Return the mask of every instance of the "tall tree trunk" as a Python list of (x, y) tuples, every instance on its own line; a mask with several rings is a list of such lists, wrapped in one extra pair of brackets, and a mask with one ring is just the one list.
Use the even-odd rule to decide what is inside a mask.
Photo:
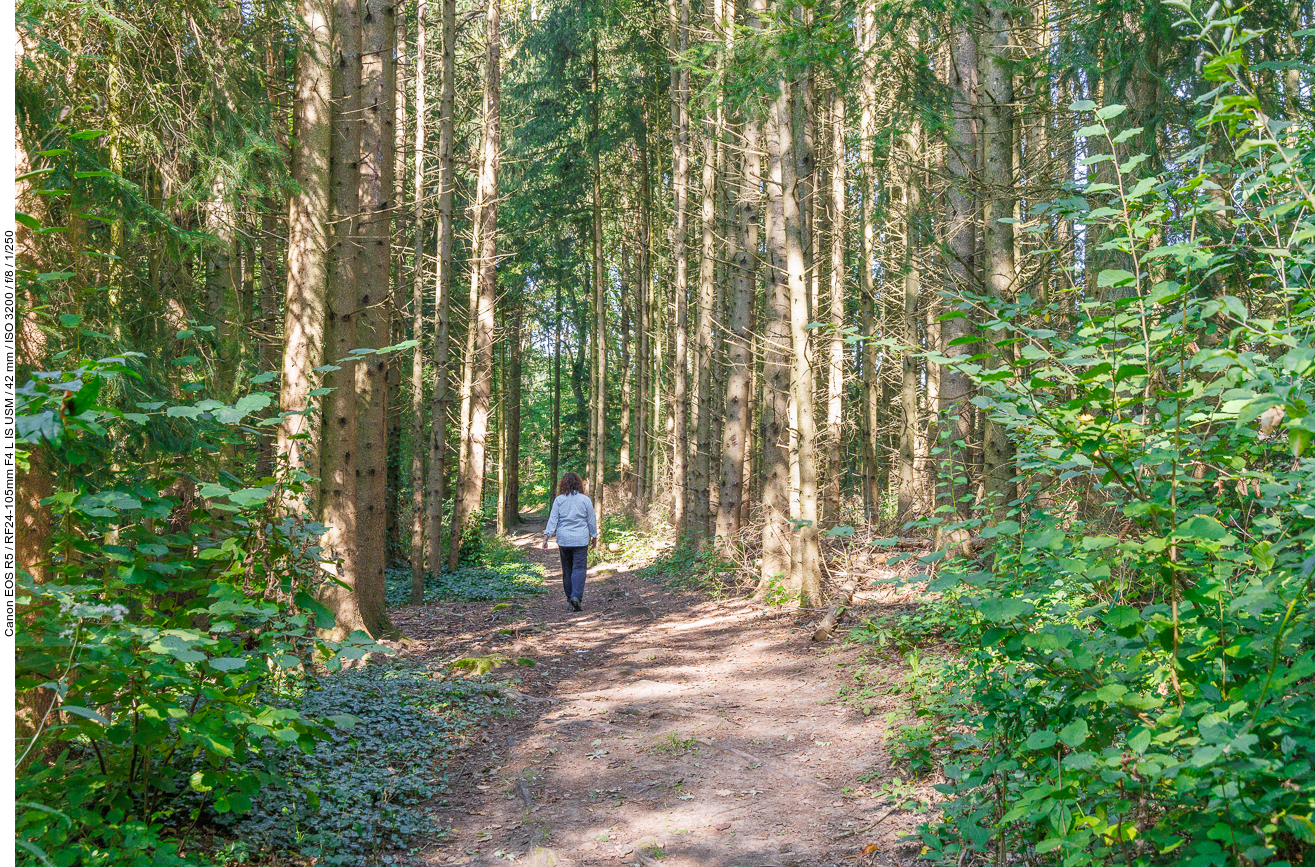
[(673, 417), (672, 466), (672, 520), (678, 538), (690, 533), (687, 420), (688, 407), (687, 360), (688, 278), (687, 221), (689, 174), (689, 123), (688, 104), (689, 72), (675, 61), (687, 48), (689, 17), (689, 0), (668, 0), (671, 23), (673, 160), (672, 179), (674, 206), (674, 223), (672, 239), (673, 285), (675, 319), (673, 331), (672, 390), (671, 409)]
[(639, 282), (635, 289), (637, 340), (636, 444), (634, 486), (635, 503), (642, 509), (647, 507), (650, 495), (649, 474), (649, 454), (652, 447), (651, 416), (647, 397), (650, 391), (653, 344), (651, 336), (652, 320), (651, 233), (651, 184), (648, 154), (648, 112), (644, 110), (642, 132), (638, 139), (640, 170), (640, 211), (638, 223), (638, 245), (637, 249)]
[[(976, 124), (977, 46), (974, 36), (964, 24), (955, 24), (950, 41), (950, 62), (946, 68), (954, 121), (946, 156), (950, 187), (948, 197), (949, 209), (943, 222), (951, 283), (949, 291), (953, 297), (974, 287), (977, 268), (977, 211), (971, 187), (978, 165), (978, 137)], [(974, 428), (971, 381), (966, 374), (949, 365), (942, 367), (939, 398), (940, 426), (938, 439), (944, 463), (939, 473), (941, 480), (937, 506), (951, 506), (951, 520), (968, 518), (970, 481), (974, 474), (972, 451)], [(971, 347), (954, 342), (973, 334), (973, 322), (966, 317), (946, 319), (941, 325), (941, 344), (955, 354), (971, 354)], [(944, 543), (966, 545), (968, 538), (966, 531), (945, 532), (938, 528), (938, 538)]]
[[(399, 352), (387, 357), (387, 487), (386, 506), (387, 540), (386, 560), (390, 564), (403, 554), (402, 533), (403, 443), (404, 411), (402, 395), (403, 368), (406, 360)], [(406, 51), (405, 15), (396, 15), (396, 7), (391, 7), (393, 24), (392, 74), (389, 78), (389, 101), (393, 108), (392, 188), (388, 208), (389, 216), (402, 213), (408, 160), (406, 134)], [(404, 279), (405, 256), (402, 243), (398, 245), (394, 256), (390, 237), (388, 257), (392, 276), (389, 315), (391, 326), (389, 345), (400, 344), (407, 339), (405, 318), (401, 313), (407, 306)], [(402, 235), (402, 221), (398, 219), (396, 233)]]
[[(424, 596), (425, 559), (425, 496), (426, 486), (424, 474), (425, 442), (424, 413), (424, 341), (423, 292), (424, 286), (423, 227), (425, 167), (424, 156), (426, 120), (426, 31), (428, 8), (428, 0), (418, 0), (415, 47), (414, 92), (413, 114), (415, 121), (413, 196), (413, 221), (414, 243), (413, 251), (412, 334), (417, 343), (412, 355), (411, 387), (412, 391), (411, 450), (412, 519), (410, 552), (412, 585), (411, 604), (421, 604)], [(433, 421), (435, 428), (441, 428), (442, 420), (436, 417)], [(440, 565), (435, 561), (430, 566), (437, 572)]]
[[(329, 234), (329, 196), (331, 133), (331, 9), (325, 0), (298, 0), (297, 15), (303, 29), (303, 49), (297, 53), (294, 80), (292, 175), (297, 187), (289, 199), (289, 233), (286, 260), (286, 294), (280, 399), (282, 418), (278, 430), (278, 449), (294, 479), (303, 474), (309, 478), (319, 475), (309, 395), (314, 385), (314, 368), (321, 366), (324, 352)], [(313, 497), (286, 496), (283, 508), (298, 511), (314, 506)]]
[[(791, 500), (789, 437), (789, 411), (791, 376), (790, 285), (788, 272), (789, 261), (784, 199), (795, 191), (784, 186), (787, 176), (783, 164), (787, 156), (782, 147), (782, 131), (792, 118), (788, 89), (782, 86), (770, 106), (765, 127), (765, 148), (768, 164), (766, 221), (767, 247), (771, 259), (765, 315), (762, 427), (763, 434), (762, 501), (765, 512), (760, 579), (760, 593), (774, 580), (790, 581), (792, 570), (792, 537), (788, 520)], [(754, 0), (754, 11), (762, 15), (766, 10), (766, 0)]]
[(876, 183), (874, 158), (876, 97), (876, 14), (874, 0), (861, 0), (859, 37), (861, 55), (860, 126), (859, 130), (860, 150), (862, 217), (859, 270), (860, 284), (860, 326), (866, 339), (861, 352), (860, 377), (860, 432), (862, 447), (861, 484), (865, 520), (870, 524), (876, 519), (879, 506), (878, 475), (879, 452), (877, 422), (878, 383), (875, 310), (875, 288), (873, 284), (873, 260), (876, 237), (874, 192)]
[[(282, 346), (278, 334), (278, 267), (280, 238), (278, 211), (287, 212), (288, 198), (280, 199), (274, 195), (262, 196), (259, 229), (259, 300), (260, 316), (258, 328), (260, 344), (259, 369), (263, 372), (277, 370), (281, 362)], [(285, 94), (288, 82), (285, 58), (281, 42), (276, 56), (273, 38), (266, 36), (263, 46), (263, 69), (266, 91), (278, 129), (275, 138), (286, 158), (290, 161)], [(271, 476), (275, 469), (275, 441), (268, 437), (260, 437), (257, 473), (263, 477)], [(151, 276), (148, 280), (153, 298), (159, 297), (158, 258), (152, 254), (150, 264)], [(267, 29), (272, 30), (276, 20), (271, 4), (265, 2), (260, 8)], [(150, 171), (146, 185), (146, 195), (154, 199), (157, 188), (158, 172)]]
[(508, 530), (505, 508), (508, 490), (507, 443), (508, 418), (506, 396), (509, 385), (507, 358), (507, 340), (498, 341), (491, 386), (493, 391), (491, 413), (496, 413), (497, 423), (494, 427), (497, 439), (497, 446), (494, 462), (497, 472), (497, 487), (494, 505), (497, 535), (505, 535)]
[(552, 424), (552, 437), (550, 459), (550, 474), (547, 489), (547, 499), (550, 504), (555, 495), (558, 482), (560, 467), (562, 400), (562, 370), (561, 309), (562, 303), (560, 282), (554, 282), (554, 348), (553, 371), (554, 382)]
[(921, 180), (917, 161), (922, 158), (923, 146), (920, 123), (914, 120), (905, 134), (901, 168), (905, 207), (903, 217), (904, 247), (902, 320), (905, 346), (901, 356), (901, 387), (900, 398), (901, 416), (898, 469), (897, 522), (902, 525), (913, 517), (918, 495), (916, 450), (918, 439), (918, 397), (917, 352), (919, 348), (918, 315), (920, 288), (919, 251), (921, 240), (919, 225), (920, 190)]
[[(983, 248), (986, 291), (1003, 308), (1016, 295), (1015, 233), (1013, 223), (1017, 198), (1014, 173), (1015, 118), (1010, 46), (1015, 34), (1009, 10), (996, 1), (986, 6), (987, 21), (981, 31), (982, 145), (983, 160), (981, 174), (986, 199), (983, 208)], [(1016, 495), (1013, 491), (1013, 449), (1001, 424), (987, 416), (984, 424), (983, 455), (984, 505), (998, 521), (1004, 519)], [(1012, 358), (1012, 344), (1009, 331), (998, 331), (995, 338), (988, 336), (986, 350), (990, 367), (1008, 366)]]
[[(689, 518), (690, 536), (698, 541), (705, 538), (709, 530), (712, 439), (712, 375), (713, 323), (715, 298), (717, 187), (716, 167), (722, 115), (721, 94), (722, 62), (718, 53), (713, 75), (717, 106), (705, 119), (702, 129), (703, 139), (700, 214), (701, 239), (693, 368), (695, 375), (695, 392), (692, 403), (695, 413), (694, 453), (691, 468), (691, 502)], [(712, 35), (716, 38), (723, 26), (722, 0), (714, 0), (710, 10)]]
[(631, 473), (632, 390), (633, 386), (631, 348), (632, 300), (635, 296), (632, 262), (628, 246), (623, 239), (621, 257), (620, 307), (621, 311), (620, 335), (621, 371), (622, 380), (621, 386), (620, 442), (618, 459), (621, 485), (623, 489), (629, 485)]
[(591, 446), (592, 463), (588, 470), (591, 495), (597, 516), (600, 521), (605, 508), (604, 495), (607, 434), (606, 415), (607, 376), (606, 329), (606, 313), (607, 283), (603, 258), (603, 245), (601, 163), (599, 132), (601, 105), (598, 85), (599, 77), (596, 35), (591, 56), (592, 176), (592, 264), (593, 344), (592, 375), (593, 383), (591, 408), (593, 439)]
[(797, 554), (792, 560), (791, 588), (799, 591), (801, 603), (813, 606), (822, 602), (819, 543), (814, 374), (810, 360), (808, 335), (811, 316), (803, 243), (803, 218), (799, 197), (799, 179), (795, 174), (798, 158), (795, 148), (793, 117), (789, 111), (790, 82), (783, 76), (779, 81), (781, 110), (778, 117), (780, 162), (782, 173), (782, 200), (786, 277), (789, 288), (789, 320), (791, 347), (791, 393), (798, 467), (797, 511), (793, 514)]
[(442, 60), (439, 117), (438, 213), (439, 220), (435, 280), (434, 375), (431, 404), (426, 493), (426, 534), (429, 569), (437, 574), (442, 563), (442, 521), (445, 498), (449, 386), (450, 298), (452, 278), (453, 215), (452, 206), (455, 84), (455, 0), (441, 0)]
[(826, 468), (826, 488), (823, 499), (822, 517), (829, 526), (839, 522), (842, 467), (844, 364), (845, 341), (841, 329), (844, 323), (846, 274), (845, 263), (846, 221), (845, 204), (846, 184), (845, 161), (845, 104), (843, 92), (837, 87), (833, 87), (830, 94), (831, 194), (829, 219), (830, 227), (830, 270), (828, 308), (831, 330), (828, 349), (827, 384), (827, 414), (824, 464)]
[[(391, 200), (394, 182), (393, 159), (395, 143), (395, 87), (393, 45), (396, 29), (390, 0), (362, 0), (361, 101), (361, 136), (359, 156), (360, 267), (355, 284), (359, 301), (357, 348), (380, 349), (391, 343), (390, 299), (391, 291)], [(357, 417), (357, 519), (359, 573), (356, 588), (363, 612), (370, 611), (369, 631), (376, 636), (386, 629), (383, 595), (387, 560), (388, 438), (388, 390), (389, 356), (374, 354), (356, 361)]]
[(505, 385), (502, 395), (504, 425), (500, 435), (503, 453), (503, 495), (500, 505), (504, 529), (514, 529), (520, 523), (520, 474), (521, 406), (524, 303), (517, 299), (512, 315), (509, 334), (505, 337), (508, 347), (506, 372), (503, 379)]
[[(335, 0), (334, 16), (333, 127), (330, 182), (332, 235), (329, 262), (325, 357), (335, 362), (346, 358), (357, 347), (358, 279), (361, 264), (358, 246), (361, 88), (361, 33), (359, 0)], [(338, 583), (326, 585), (322, 600), (335, 614), (334, 636), (343, 637), (355, 630), (372, 631), (384, 613), (361, 608), (374, 597), (355, 592), (362, 581), (358, 556), (357, 453), (357, 405), (355, 364), (348, 363), (327, 374), (325, 385), (332, 390), (326, 398), (321, 434), (321, 521), (326, 529), (321, 545), (326, 559), (337, 564)]]
[(761, 183), (758, 149), (758, 120), (751, 115), (745, 120), (743, 150), (740, 158), (741, 180), (737, 188), (733, 222), (734, 249), (730, 279), (728, 354), (728, 378), (725, 401), (720, 474), (720, 486), (716, 535), (727, 543), (737, 535), (741, 526), (741, 506), (747, 495), (744, 471), (751, 419), (749, 404), (752, 374), (751, 318), (757, 279), (759, 191)]
[(241, 283), (241, 259), (237, 241), (236, 213), (225, 178), (218, 172), (212, 180), (209, 199), (204, 206), (205, 232), (212, 237), (205, 251), (207, 314), (216, 327), (216, 370), (217, 390), (224, 399), (232, 398), (234, 392), (243, 325), (239, 295)]
[(459, 559), (462, 530), (468, 520), (480, 510), (483, 492), (486, 441), (488, 424), (497, 277), (496, 272), (499, 156), (500, 152), (500, 22), (501, 0), (488, 0), (486, 16), (486, 60), (480, 170), (476, 203), (478, 245), (472, 271), (471, 339), (467, 342), (470, 351), (469, 427), (462, 431), (464, 457), (459, 475), (448, 554), (448, 569), (455, 569)]

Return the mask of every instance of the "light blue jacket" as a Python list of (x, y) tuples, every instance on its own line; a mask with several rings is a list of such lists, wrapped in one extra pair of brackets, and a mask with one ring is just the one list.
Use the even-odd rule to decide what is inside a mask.
[(558, 547), (574, 547), (588, 545), (591, 538), (598, 537), (595, 512), (590, 498), (582, 493), (572, 493), (558, 496), (553, 501), (545, 533), (545, 538), (556, 534)]

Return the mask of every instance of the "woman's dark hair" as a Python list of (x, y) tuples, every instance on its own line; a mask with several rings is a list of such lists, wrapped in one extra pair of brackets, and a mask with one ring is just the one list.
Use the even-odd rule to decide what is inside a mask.
[(558, 495), (564, 495), (578, 493), (583, 493), (583, 483), (580, 477), (576, 474), (572, 472), (567, 472), (561, 478), (558, 487)]

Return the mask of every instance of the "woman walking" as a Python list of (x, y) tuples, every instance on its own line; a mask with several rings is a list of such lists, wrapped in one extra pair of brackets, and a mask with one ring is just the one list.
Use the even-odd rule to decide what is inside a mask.
[(549, 536), (556, 535), (561, 561), (564, 590), (570, 606), (580, 612), (586, 576), (588, 548), (597, 542), (598, 533), (593, 505), (589, 497), (583, 493), (583, 482), (577, 474), (569, 471), (561, 477), (544, 534), (543, 549), (547, 548)]

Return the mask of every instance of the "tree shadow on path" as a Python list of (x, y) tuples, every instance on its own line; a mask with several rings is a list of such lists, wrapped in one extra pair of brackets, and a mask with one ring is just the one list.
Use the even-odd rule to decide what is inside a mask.
[(539, 548), (544, 520), (529, 520), (510, 538), (545, 569), (546, 594), (512, 603), (446, 603), (400, 608), (391, 616), (413, 642), (407, 654), (436, 666), (456, 657), (493, 654), (534, 659), (534, 668), (503, 667), (492, 678), (504, 681), (514, 709), (508, 718), (491, 720), (450, 769), (451, 796), (430, 806), (436, 833), (415, 863), (569, 865), (637, 864), (677, 867), (817, 867), (861, 859), (860, 864), (911, 863), (916, 852), (898, 842), (923, 817), (891, 811), (885, 802), (847, 794), (859, 776), (888, 766), (882, 719), (837, 701), (838, 665), (854, 658), (854, 648), (814, 645), (797, 615), (739, 599), (710, 600), (642, 580), (626, 565), (602, 578), (591, 568), (583, 612), (572, 612), (562, 596), (557, 550)]

